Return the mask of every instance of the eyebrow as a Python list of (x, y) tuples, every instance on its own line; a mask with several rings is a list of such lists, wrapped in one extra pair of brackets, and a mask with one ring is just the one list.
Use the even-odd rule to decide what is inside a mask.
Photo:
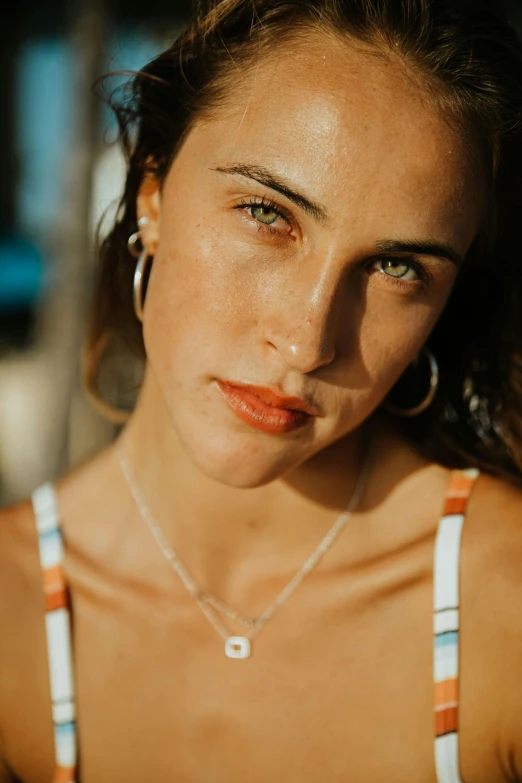
[[(241, 163), (236, 163), (225, 166), (217, 166), (213, 170), (222, 173), (245, 177), (253, 180), (271, 189), (280, 193), (301, 208), (324, 226), (328, 221), (328, 212), (326, 208), (307, 196), (297, 191), (280, 177), (263, 166), (257, 166)], [(414, 253), (418, 255), (427, 255), (444, 258), (459, 266), (463, 263), (463, 257), (452, 245), (434, 240), (429, 239), (396, 240), (386, 239), (377, 241), (374, 247), (383, 252), (390, 252)]]
[(218, 166), (214, 170), (222, 173), (242, 176), (253, 180), (271, 189), (280, 193), (301, 208), (308, 214), (322, 224), (326, 224), (328, 219), (328, 214), (327, 209), (315, 201), (301, 193), (296, 192), (286, 181), (280, 177), (275, 175), (266, 168), (262, 166), (254, 166), (246, 164), (232, 164), (227, 166)]
[(419, 255), (429, 255), (444, 258), (450, 261), (458, 267), (463, 263), (464, 258), (452, 245), (434, 240), (417, 240), (416, 239), (403, 241), (397, 240), (381, 240), (376, 243), (376, 248), (384, 252), (403, 252), (413, 253)]

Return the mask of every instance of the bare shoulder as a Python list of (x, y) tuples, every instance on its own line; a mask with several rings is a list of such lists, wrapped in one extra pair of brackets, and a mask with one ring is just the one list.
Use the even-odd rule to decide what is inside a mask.
[[(31, 502), (27, 500), (10, 507), (0, 509), (0, 597), (0, 631), (3, 642), (0, 652), (5, 652), (9, 644), (9, 640), (16, 638), (16, 632), (20, 625), (20, 619), (25, 613), (28, 597), (34, 594), (34, 589), (40, 574), (38, 555), (36, 526)], [(0, 683), (3, 670), (0, 666)]]
[[(477, 481), (470, 498), (466, 524), (470, 529), (469, 543), (473, 552), (484, 559), (483, 566), (488, 565), (507, 589), (522, 590), (522, 488), (482, 473)], [(473, 547), (473, 540), (477, 541), (477, 546)]]
[[(18, 779), (28, 768), (27, 754), (23, 751), (34, 736), (39, 744), (29, 765), (41, 765), (44, 770), (48, 769), (53, 757), (46, 758), (45, 748), (52, 749), (52, 724), (50, 710), (43, 585), (38, 552), (38, 540), (31, 500), (26, 500), (11, 507), (0, 510), (0, 635), (2, 641), (0, 647), (0, 782)], [(7, 774), (7, 769), (13, 770), (13, 779)], [(28, 725), (28, 714), (32, 719)]]
[(0, 594), (5, 599), (0, 602), (0, 621), (3, 639), (9, 638), (20, 624), (21, 613), (25, 612), (28, 597), (34, 594), (34, 590), (41, 577), (39, 563), (36, 525), (31, 500), (26, 500), (11, 507), (0, 509)]
[[(28, 499), (0, 511), (0, 783), (12, 780), (52, 780), (55, 759), (45, 615), (45, 602), (43, 576), (40, 562), (37, 526), (32, 501)], [(94, 525), (87, 524), (105, 502), (99, 499), (107, 497), (107, 483), (111, 483), (106, 470), (106, 456), (102, 454), (69, 472), (56, 484), (60, 514), (60, 525), (69, 555), (72, 548), (81, 557), (86, 547), (95, 547)], [(74, 572), (74, 568), (69, 568), (68, 579)], [(14, 771), (11, 778), (6, 769)]]
[(463, 611), (462, 626), (464, 635), (467, 615), (468, 636), (480, 652), (482, 680), (492, 678), (491, 710), (503, 727), (502, 747), (498, 748), (503, 758), (505, 768), (512, 780), (522, 781), (522, 489), (514, 485), (481, 473), (471, 495), (464, 529), (462, 561), (463, 586), (462, 606), (468, 609)]
[(2, 558), (2, 565), (7, 568), (12, 561), (13, 556), (18, 558), (33, 548), (36, 541), (36, 533), (34, 513), (30, 499), (26, 499), (11, 506), (0, 508), (0, 558)]
[(31, 499), (27, 499), (0, 510), (0, 783), (12, 783), (23, 780), (52, 780), (54, 772), (55, 758), (45, 616), (45, 601), (43, 575), (40, 562), (37, 523)]

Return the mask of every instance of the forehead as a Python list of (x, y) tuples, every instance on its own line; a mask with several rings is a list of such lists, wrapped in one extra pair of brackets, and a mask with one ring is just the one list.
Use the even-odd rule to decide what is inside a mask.
[[(452, 216), (457, 208), (465, 213), (478, 212), (481, 188), (477, 181), (479, 174), (469, 164), (464, 140), (458, 130), (445, 120), (440, 111), (429, 99), (428, 89), (399, 59), (378, 54), (330, 35), (316, 33), (260, 57), (254, 64), (233, 71), (228, 103), (204, 129), (216, 145), (214, 149), (223, 162), (236, 161), (259, 163), (272, 167), (328, 206), (340, 195), (345, 211), (353, 204), (378, 205), (380, 222), (389, 213), (396, 223), (398, 205), (416, 210), (422, 204), (431, 226)], [(371, 219), (371, 208), (365, 219)]]

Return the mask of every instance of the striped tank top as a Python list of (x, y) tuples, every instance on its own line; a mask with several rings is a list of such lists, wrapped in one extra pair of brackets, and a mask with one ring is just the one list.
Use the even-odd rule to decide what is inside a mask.
[[(476, 469), (451, 471), (434, 547), (433, 630), (434, 728), (434, 757), (438, 783), (460, 783), (458, 737), (459, 664), (459, 567), (461, 534), (467, 503), (474, 483), (479, 473)], [(74, 680), (69, 597), (63, 571), (64, 550), (56, 494), (52, 485), (48, 483), (35, 490), (32, 499), (39, 541), (39, 556), (42, 569), (46, 611), (45, 615), (56, 764), (53, 783), (75, 783), (77, 770), (77, 739)]]

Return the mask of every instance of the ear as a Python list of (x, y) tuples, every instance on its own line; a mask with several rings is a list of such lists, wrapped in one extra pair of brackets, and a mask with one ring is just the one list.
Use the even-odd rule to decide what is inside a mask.
[[(137, 199), (137, 216), (142, 246), (147, 248), (150, 255), (154, 255), (156, 251), (159, 237), (159, 229), (161, 198), (159, 180), (150, 173), (146, 173), (139, 188)], [(139, 222), (143, 218), (148, 218), (141, 225)]]

